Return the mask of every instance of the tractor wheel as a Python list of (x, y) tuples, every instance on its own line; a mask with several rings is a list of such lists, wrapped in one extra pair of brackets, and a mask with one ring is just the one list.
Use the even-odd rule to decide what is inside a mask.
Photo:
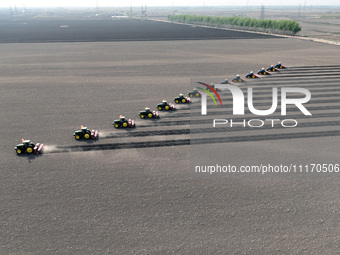
[(33, 149), (30, 147), (29, 146), (26, 150), (26, 152), (30, 154), (31, 153), (33, 152)]
[(17, 149), (16, 152), (17, 154), (21, 154), (22, 153), (21, 149)]
[(253, 75), (252, 78), (255, 78), (255, 75)]
[(161, 111), (162, 109), (161, 105), (160, 107), (159, 105), (158, 110)]
[(151, 114), (150, 112), (148, 115), (149, 118), (152, 118), (153, 116), (152, 112)]
[(140, 117), (140, 118), (144, 119), (142, 118), (145, 118), (145, 115), (141, 114)]
[(189, 97), (193, 97), (193, 94), (189, 93)]
[(179, 101), (179, 100), (175, 100), (175, 101), (178, 105)]
[(198, 93), (196, 93), (196, 97), (199, 97), (200, 94)]
[(165, 110), (169, 110), (169, 106), (165, 106)]
[(126, 122), (124, 122), (123, 125), (124, 128), (128, 126), (128, 123)]
[(117, 128), (119, 127), (119, 124), (115, 123), (117, 124), (114, 124), (114, 127)]
[(89, 134), (85, 134), (84, 137), (85, 139), (89, 139), (90, 137), (90, 135)]
[(182, 103), (186, 103), (186, 99), (182, 99)]
[(79, 140), (80, 138), (79, 134), (78, 136), (77, 134), (75, 137), (76, 140)]

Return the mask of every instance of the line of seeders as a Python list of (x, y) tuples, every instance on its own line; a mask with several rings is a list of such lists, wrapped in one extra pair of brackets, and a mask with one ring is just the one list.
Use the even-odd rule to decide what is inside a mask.
[[(38, 143), (34, 144), (29, 140), (22, 139), (22, 143), (15, 146), (15, 150), (18, 155), (25, 153), (26, 154), (38, 154), (42, 153), (44, 144)], [(272, 65), (265, 69), (264, 67), (257, 72), (256, 74), (252, 71), (248, 73), (245, 77), (248, 79), (256, 79), (260, 77), (258, 75), (270, 75), (270, 72), (277, 72), (281, 69), (286, 69), (286, 67), (279, 62), (277, 65)], [(90, 139), (94, 140), (98, 138), (99, 134), (98, 130), (90, 130), (82, 125), (80, 130), (75, 131), (73, 134), (76, 140), (85, 139)], [(184, 96), (182, 93), (178, 96), (173, 99), (176, 104), (191, 104), (191, 97), (201, 97), (201, 92), (195, 88), (188, 93), (188, 97)], [(115, 128), (136, 128), (135, 121), (131, 119), (126, 119), (125, 116), (120, 115), (120, 119), (114, 120), (113, 124)], [(147, 107), (145, 109), (139, 112), (139, 117), (142, 119), (159, 119), (159, 113), (150, 109), (151, 108)], [(164, 100), (156, 106), (159, 111), (175, 111), (176, 109), (175, 105)], [(239, 76), (241, 75), (236, 75), (230, 83), (227, 79), (221, 82), (223, 84), (244, 83), (246, 81)], [(209, 85), (214, 89), (214, 84)]]

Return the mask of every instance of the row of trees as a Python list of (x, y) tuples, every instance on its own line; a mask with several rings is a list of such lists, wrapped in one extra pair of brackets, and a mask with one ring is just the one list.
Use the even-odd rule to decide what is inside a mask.
[(167, 20), (173, 21), (194, 24), (211, 25), (219, 27), (228, 27), (242, 29), (259, 31), (277, 33), (291, 34), (295, 34), (301, 30), (298, 22), (291, 20), (283, 20), (259, 19), (240, 17), (218, 17), (210, 16), (188, 15), (169, 15)]
[(340, 19), (340, 15), (338, 14), (330, 15), (332, 14), (328, 15), (324, 15), (320, 16), (320, 18), (325, 19)]

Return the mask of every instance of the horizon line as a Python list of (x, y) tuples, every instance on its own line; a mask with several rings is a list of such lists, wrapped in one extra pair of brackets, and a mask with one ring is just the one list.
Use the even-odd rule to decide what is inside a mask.
[[(299, 4), (293, 5), (273, 5), (271, 4), (267, 5), (260, 4), (256, 5), (172, 5), (174, 6), (166, 5), (139, 5), (119, 6), (115, 6), (107, 5), (99, 6), (100, 9), (101, 8), (106, 8), (110, 7), (119, 8), (142, 7), (140, 6), (154, 7), (171, 8), (182, 7), (203, 8), (225, 7), (259, 7), (263, 6), (268, 7), (299, 7), (297, 6), (306, 7), (336, 7), (340, 7), (340, 4), (336, 5), (317, 5), (313, 4), (309, 5), (303, 5)], [(91, 5), (77, 6), (57, 6), (59, 5), (52, 6), (48, 6), (44, 5), (38, 6), (34, 5), (30, 6), (26, 4), (22, 5), (18, 5), (15, 4), (11, 5), (0, 5), (1, 9), (15, 6), (17, 8), (28, 8), (26, 7), (33, 8), (47, 8), (45, 7), (52, 8), (92, 8), (97, 9), (99, 7), (95, 6)]]

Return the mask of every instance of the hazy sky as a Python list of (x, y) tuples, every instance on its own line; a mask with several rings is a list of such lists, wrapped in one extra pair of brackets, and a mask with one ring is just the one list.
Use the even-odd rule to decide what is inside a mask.
[[(263, 5), (267, 6), (274, 5), (294, 5), (296, 6), (300, 4), (309, 6), (312, 5), (340, 5), (340, 0), (274, 0), (237, 0), (239, 1), (231, 0), (161, 0), (163, 1), (155, 0), (98, 0), (98, 6), (138, 6), (142, 5), (155, 6), (200, 6), (204, 5), (208, 6), (225, 5)], [(7, 7), (16, 5), (18, 7), (26, 6), (27, 7), (36, 7), (45, 6), (43, 7), (62, 6), (66, 7), (75, 6), (81, 7), (84, 6), (91, 6), (95, 7), (97, 0), (53, 0), (55, 1), (47, 0), (0, 0), (0, 7)]]

